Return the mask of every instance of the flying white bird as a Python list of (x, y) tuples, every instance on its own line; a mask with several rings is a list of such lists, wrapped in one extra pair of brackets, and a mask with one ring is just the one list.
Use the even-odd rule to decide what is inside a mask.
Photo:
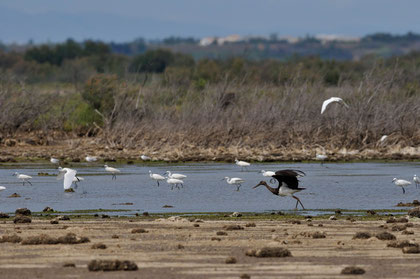
[(110, 172), (112, 175), (112, 179), (116, 179), (116, 174), (121, 172), (120, 170), (112, 167), (107, 166), (109, 165), (104, 165), (105, 171)]
[(77, 171), (69, 168), (63, 168), (59, 167), (59, 173), (57, 177), (57, 180), (60, 180), (64, 178), (63, 187), (64, 185), (64, 190), (67, 190), (71, 188), (71, 186), (73, 183), (76, 176)]
[(166, 171), (165, 175), (166, 174), (167, 174), (169, 178), (180, 179), (182, 180), (183, 179), (187, 178), (187, 176), (182, 174), (174, 173), (169, 172), (171, 171)]
[(91, 156), (86, 156), (85, 159), (87, 162), (93, 162), (97, 161), (97, 157)]
[(50, 161), (52, 164), (59, 164), (60, 160), (52, 157), (51, 156)]
[(0, 191), (2, 191), (6, 189), (6, 187), (2, 186), (0, 186)]
[(239, 188), (242, 186), (240, 185), (246, 181), (241, 178), (236, 178), (238, 177), (232, 178), (226, 177), (223, 179), (221, 180), (226, 180), (227, 183), (231, 185), (235, 185), (237, 186), (237, 190), (235, 191), (239, 191)]
[(140, 156), (140, 158), (144, 161), (148, 161), (152, 159), (148, 156), (143, 154), (143, 155)]
[(32, 186), (31, 182), (28, 180), (32, 179), (32, 177), (28, 175), (22, 174), (17, 173), (19, 172), (15, 172), (13, 175), (17, 177), (18, 179), (22, 180), (24, 186), (26, 181), (28, 183)]
[(420, 184), (420, 180), (419, 177), (417, 177), (416, 173), (413, 178), (414, 183), (415, 181), (416, 187), (417, 189)]
[(330, 103), (338, 103), (345, 106), (347, 108), (349, 108), (349, 106), (344, 102), (342, 98), (336, 97), (331, 97), (331, 98), (324, 101), (322, 106), (321, 113), (322, 114), (323, 114), (327, 107)]
[(159, 186), (159, 181), (161, 181), (165, 180), (165, 176), (164, 178), (163, 176), (159, 174), (155, 174), (151, 172), (153, 171), (149, 170), (149, 174), (150, 178), (156, 181), (158, 186)]
[(167, 181), (167, 183), (171, 185), (171, 189), (172, 191), (174, 186), (179, 189), (180, 189), (178, 185), (179, 183), (183, 188), (183, 184), (184, 182), (182, 180), (173, 178), (168, 178)]
[(405, 195), (405, 191), (404, 187), (412, 184), (410, 183), (412, 182), (410, 182), (406, 180), (401, 179), (393, 178), (392, 182), (397, 186), (403, 187), (402, 188), (403, 192)]
[(235, 159), (235, 164), (241, 167), (241, 171), (243, 171), (243, 169), (249, 167), (251, 164), (247, 162), (243, 161), (239, 161), (238, 159)]

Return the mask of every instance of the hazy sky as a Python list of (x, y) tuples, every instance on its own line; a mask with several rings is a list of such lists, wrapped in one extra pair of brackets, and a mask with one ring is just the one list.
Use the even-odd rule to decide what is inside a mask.
[(172, 35), (186, 37), (222, 36), (230, 34), (251, 35), (268, 35), (275, 32), (279, 35), (301, 36), (319, 34), (335, 34), (359, 36), (376, 32), (386, 32), (402, 34), (409, 31), (420, 33), (420, 1), (416, 0), (271, 0), (152, 0), (148, 1), (138, 0), (3, 0), (0, 4), (0, 42), (27, 42), (30, 38), (37, 42), (60, 41), (70, 37), (78, 40), (89, 39), (101, 39), (107, 41), (130, 41), (135, 38), (142, 37), (150, 39), (167, 37)]

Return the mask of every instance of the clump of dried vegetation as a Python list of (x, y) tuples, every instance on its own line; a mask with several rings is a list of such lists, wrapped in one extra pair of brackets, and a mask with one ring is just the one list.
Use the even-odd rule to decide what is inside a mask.
[[(173, 159), (231, 159), (238, 155), (254, 159), (294, 159), (313, 158), (316, 152), (324, 151), (337, 158), (349, 155), (356, 156), (369, 156), (369, 150), (376, 150), (378, 154), (389, 152), (399, 158), (406, 148), (420, 146), (420, 86), (417, 80), (420, 70), (396, 64), (392, 66), (376, 63), (357, 77), (343, 70), (336, 85), (325, 84), (324, 79), (301, 73), (307, 70), (294, 67), (294, 75), (279, 82), (281, 74), (272, 82), (254, 80), (250, 83), (246, 81), (247, 72), (241, 78), (229, 78), (229, 73), (221, 73), (222, 77), (206, 82), (204, 86), (195, 86), (194, 80), (187, 84), (174, 82), (166, 79), (165, 75), (150, 79), (143, 85), (129, 79), (120, 79), (115, 76), (104, 75), (94, 76), (78, 91), (63, 95), (43, 92), (37, 87), (29, 88), (24, 84), (11, 81), (4, 76), (0, 82), (0, 132), (3, 144), (12, 146), (16, 143), (9, 139), (29, 132), (38, 135), (33, 144), (47, 145), (57, 137), (95, 137), (96, 143), (113, 148), (140, 148), (150, 153), (158, 150)], [(341, 97), (350, 105), (349, 109), (336, 105), (331, 105), (324, 114), (320, 114), (322, 101), (333, 96)], [(366, 155), (349, 154), (350, 150), (367, 151)], [(379, 142), (382, 135), (389, 135), (385, 142)], [(418, 156), (418, 151), (412, 150), (412, 156)]]

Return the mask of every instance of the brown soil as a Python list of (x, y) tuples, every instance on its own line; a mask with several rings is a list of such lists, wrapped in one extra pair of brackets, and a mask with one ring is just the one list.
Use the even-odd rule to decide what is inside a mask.
[[(102, 243), (108, 247), (104, 250), (91, 249), (92, 243), (82, 243), (75, 245), (54, 244), (25, 245), (10, 242), (0, 243), (0, 269), (2, 278), (106, 278), (232, 278), (290, 278), (347, 278), (349, 275), (341, 275), (341, 271), (347, 266), (356, 266), (365, 270), (364, 278), (416, 278), (420, 272), (418, 249), (409, 246), (398, 249), (387, 247), (388, 241), (381, 241), (375, 237), (367, 239), (352, 239), (357, 232), (370, 232), (373, 236), (385, 231), (378, 226), (386, 224), (384, 220), (374, 221), (357, 221), (352, 223), (341, 219), (333, 221), (313, 219), (314, 227), (291, 224), (284, 221), (252, 220), (257, 227), (245, 227), (250, 220), (236, 219), (232, 221), (204, 220), (199, 227), (192, 230), (189, 222), (146, 219), (136, 219), (134, 223), (124, 219), (78, 219), (74, 218), (66, 223), (67, 227), (49, 225), (49, 220), (34, 218), (31, 224), (19, 224), (19, 228), (10, 220), (0, 223), (0, 236), (15, 234), (17, 230), (22, 232), (18, 235), (24, 239), (46, 234), (57, 239), (64, 239), (71, 243), (80, 236), (88, 237), (93, 243)], [(278, 248), (287, 249), (293, 257), (274, 258), (270, 257), (250, 257), (245, 255), (246, 250), (253, 249), (256, 253), (266, 247), (274, 250)], [(410, 241), (419, 242), (420, 228), (420, 220), (410, 220), (413, 224), (412, 230), (415, 235), (406, 235), (401, 232), (394, 233), (398, 241)], [(240, 225), (245, 229), (231, 231), (220, 241), (213, 241), (217, 231), (228, 225)], [(304, 237), (302, 233), (315, 232), (321, 222), (327, 238), (318, 238)], [(146, 234), (136, 234), (136, 239), (132, 240), (131, 230), (140, 226), (150, 232)], [(92, 260), (96, 260), (95, 264), (91, 264), (91, 269), (98, 270), (117, 267), (117, 272), (89, 272), (88, 266)], [(138, 266), (138, 270), (127, 272), (120, 269), (134, 267), (124, 261), (130, 261)], [(225, 264), (227, 257), (235, 257), (237, 264)], [(74, 263), (74, 268), (62, 267), (67, 263)], [(103, 264), (97, 261), (110, 261)], [(112, 238), (116, 234), (120, 238)]]
[(46, 145), (32, 145), (23, 140), (16, 139), (17, 143), (13, 146), (2, 145), (0, 149), (0, 162), (12, 162), (19, 158), (25, 157), (27, 159), (43, 158), (48, 161), (51, 156), (57, 156), (60, 160), (78, 162), (83, 161), (86, 154), (95, 155), (104, 160), (111, 161), (120, 159), (127, 160), (139, 160), (139, 154), (148, 154), (155, 161), (232, 161), (236, 158), (253, 161), (291, 161), (314, 160), (317, 152), (324, 152), (328, 157), (328, 161), (347, 160), (385, 159), (402, 160), (420, 160), (420, 147), (405, 147), (398, 145), (382, 146), (375, 148), (364, 148), (352, 150), (344, 148), (334, 148), (326, 146), (324, 150), (316, 146), (308, 146), (300, 145), (296, 147), (288, 146), (267, 145), (263, 148), (259, 146), (238, 145), (213, 147), (207, 146), (198, 146), (191, 144), (180, 144), (174, 148), (174, 144), (162, 142), (157, 146), (151, 148), (144, 143), (140, 143), (134, 148), (125, 148), (121, 146), (109, 146), (100, 144), (98, 140), (90, 138), (74, 138), (65, 140), (52, 140)]

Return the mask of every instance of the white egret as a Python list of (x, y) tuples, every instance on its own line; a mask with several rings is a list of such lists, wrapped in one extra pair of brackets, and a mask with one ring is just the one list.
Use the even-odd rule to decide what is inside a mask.
[(174, 173), (169, 172), (171, 171), (166, 171), (165, 175), (166, 174), (167, 174), (169, 178), (180, 179), (182, 180), (183, 179), (187, 178), (187, 176), (182, 174)]
[(251, 164), (247, 162), (243, 161), (239, 161), (238, 159), (235, 159), (235, 164), (241, 167), (241, 171), (243, 171), (243, 169), (249, 167)]
[(415, 174), (413, 178), (414, 183), (415, 181), (416, 187), (417, 189), (420, 184), (420, 178)]
[(64, 185), (64, 190), (66, 190), (70, 189), (72, 184), (73, 184), (75, 178), (77, 179), (76, 177), (77, 171), (73, 169), (67, 168), (61, 168), (60, 166), (59, 171), (59, 173), (57, 177), (57, 180), (60, 180), (64, 178), (63, 187)]
[(392, 182), (397, 186), (400, 186), (402, 189), (404, 194), (405, 192), (405, 191), (404, 187), (412, 184), (410, 183), (412, 182), (410, 182), (406, 180), (401, 179), (393, 178)]
[(78, 188), (78, 184), (76, 183), (84, 181), (84, 178), (79, 176), (75, 176), (72, 181), (75, 185), (74, 189), (75, 188), (76, 189)]
[(97, 161), (97, 157), (91, 156), (86, 156), (85, 159), (87, 162), (93, 162)]
[(380, 138), (380, 142), (383, 143), (388, 137), (388, 135), (384, 135)]
[(51, 157), (50, 160), (51, 163), (54, 164), (59, 164), (60, 160), (56, 158)]
[(32, 179), (32, 177), (28, 175), (22, 174), (17, 173), (19, 172), (15, 172), (13, 175), (15, 176), (23, 182), (23, 184), (24, 186), (26, 181), (28, 183), (32, 186), (31, 182), (28, 180)]
[(149, 170), (149, 174), (150, 178), (156, 181), (159, 188), (159, 181), (161, 181), (165, 180), (165, 176), (164, 178), (163, 176), (159, 174), (155, 174), (151, 172), (153, 171)]
[(266, 177), (271, 177), (276, 174), (274, 173), (276, 172), (270, 171), (269, 171), (261, 170), (262, 175)]
[(180, 189), (178, 185), (179, 183), (183, 188), (183, 184), (184, 182), (182, 180), (173, 178), (167, 178), (167, 183), (171, 185), (171, 189), (172, 191), (174, 186), (179, 189)]
[(1, 186), (0, 187), (0, 191), (4, 191), (6, 188), (7, 187)]
[(316, 155), (315, 159), (319, 161), (321, 161), (321, 166), (322, 166), (324, 161), (328, 158), (328, 156), (324, 154), (316, 154)]
[[(274, 173), (276, 172), (270, 171), (269, 171), (261, 170), (262, 175), (265, 177), (271, 177), (276, 174)], [(270, 180), (270, 183), (274, 183), (274, 181), (272, 177)]]
[(342, 98), (336, 97), (332, 97), (324, 101), (322, 105), (321, 114), (323, 114), (327, 107), (330, 103), (338, 103), (345, 106), (347, 108), (349, 108), (349, 106), (344, 102)]
[(109, 165), (104, 165), (105, 171), (110, 172), (112, 175), (112, 179), (116, 179), (116, 174), (121, 172), (120, 170), (112, 167), (107, 166)]
[(148, 156), (143, 154), (143, 155), (140, 156), (140, 157), (143, 161), (147, 161), (151, 160), (151, 157)]
[(222, 180), (226, 180), (227, 183), (231, 185), (235, 185), (237, 186), (237, 190), (235, 191), (239, 191), (239, 188), (242, 186), (240, 185), (246, 181), (241, 178), (236, 178), (238, 177), (232, 178), (226, 177)]

